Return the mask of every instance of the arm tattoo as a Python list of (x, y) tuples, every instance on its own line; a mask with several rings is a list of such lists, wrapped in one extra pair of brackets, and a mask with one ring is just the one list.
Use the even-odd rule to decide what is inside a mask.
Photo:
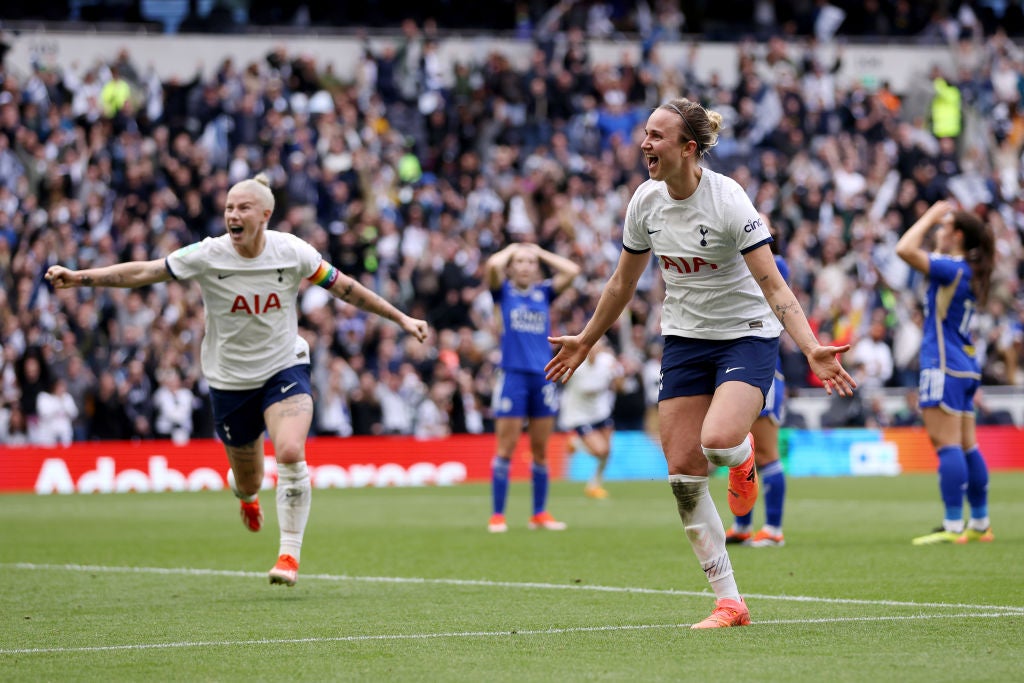
[(112, 275), (103, 276), (99, 278), (98, 284), (105, 286), (119, 286), (123, 285), (123, 276), (119, 275)]
[(785, 318), (788, 312), (789, 312), (798, 306), (796, 302), (791, 302), (789, 303), (776, 305), (776, 312), (777, 316), (785, 328)]
[(350, 304), (368, 312), (376, 314), (391, 320), (395, 319), (394, 315), (389, 309), (388, 303), (381, 297), (375, 293), (369, 291), (369, 296), (365, 296), (362, 291), (355, 292), (355, 281), (350, 278), (346, 287), (341, 291), (336, 293), (340, 298)]

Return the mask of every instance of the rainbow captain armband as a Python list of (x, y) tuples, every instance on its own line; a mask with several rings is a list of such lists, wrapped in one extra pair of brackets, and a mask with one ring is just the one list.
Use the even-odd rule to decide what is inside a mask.
[(330, 289), (340, 276), (340, 271), (323, 259), (317, 269), (312, 275), (307, 278), (310, 282), (326, 289)]

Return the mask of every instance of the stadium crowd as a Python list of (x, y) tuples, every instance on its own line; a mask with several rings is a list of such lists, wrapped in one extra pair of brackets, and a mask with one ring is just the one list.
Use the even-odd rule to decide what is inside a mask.
[[(270, 177), (277, 204), (270, 228), (295, 233), (313, 244), (338, 267), (433, 327), (427, 344), (408, 343), (398, 329), (308, 286), (301, 293), (301, 329), (311, 345), (318, 435), (413, 434), (424, 438), (493, 430), (491, 402), (499, 334), (482, 267), (488, 256), (513, 241), (534, 242), (581, 265), (584, 273), (553, 305), (554, 334), (581, 330), (619, 256), (623, 209), (648, 172), (637, 142), (651, 109), (671, 97), (683, 95), (723, 114), (727, 123), (709, 165), (736, 178), (778, 231), (796, 293), (822, 343), (854, 344), (846, 362), (864, 392), (856, 420), (885, 425), (904, 418), (872, 411), (872, 391), (885, 387), (915, 387), (922, 315), (913, 277), (892, 252), (900, 233), (938, 198), (949, 196), (983, 214), (995, 232), (998, 254), (990, 306), (974, 318), (985, 385), (1022, 385), (1024, 203), (1020, 190), (1024, 136), (1024, 51), (999, 30), (987, 32), (980, 23), (943, 24), (957, 68), (953, 74), (934, 68), (925, 87), (895, 93), (884, 83), (847, 82), (837, 77), (841, 48), (828, 60), (816, 41), (780, 35), (737, 42), (739, 72), (735, 88), (699, 78), (689, 61), (669, 65), (659, 57), (659, 37), (647, 37), (640, 60), (593, 64), (587, 51), (588, 25), (554, 14), (531, 30), (537, 45), (527, 68), (518, 70), (497, 50), (480, 63), (442, 63), (435, 26), (406, 20), (401, 35), (381, 50), (367, 47), (350, 80), (310, 56), (275, 47), (262, 61), (240, 64), (226, 56), (212, 74), (163, 81), (123, 50), (114, 61), (91, 64), (37, 63), (31, 73), (0, 72), (0, 443), (68, 443), (74, 440), (211, 437), (209, 393), (198, 371), (203, 312), (197, 287), (174, 281), (142, 289), (52, 290), (41, 276), (55, 262), (75, 269), (159, 258), (186, 244), (224, 233), (222, 210), (228, 187), (261, 171)], [(642, 429), (658, 392), (661, 282), (652, 263), (611, 340), (626, 374), (614, 414), (618, 429)], [(802, 354), (783, 340), (787, 386), (794, 390), (814, 382)]]

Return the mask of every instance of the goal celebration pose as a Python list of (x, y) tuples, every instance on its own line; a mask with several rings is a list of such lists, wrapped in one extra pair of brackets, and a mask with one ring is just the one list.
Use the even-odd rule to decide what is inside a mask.
[(241, 503), (241, 519), (249, 531), (259, 531), (264, 520), (257, 495), (264, 477), (264, 430), (273, 444), (278, 472), (276, 498), (280, 532), (279, 557), (269, 574), (270, 583), (292, 586), (296, 582), (302, 541), (310, 510), (311, 485), (304, 454), (313, 413), (309, 345), (298, 333), (296, 302), (300, 282), (307, 280), (328, 290), (343, 301), (391, 320), (422, 343), (427, 336), (427, 323), (405, 314), (327, 262), (313, 246), (290, 234), (267, 229), (275, 202), (264, 175), (235, 184), (228, 193), (224, 211), (226, 233), (184, 247), (159, 260), (127, 262), (78, 272), (55, 264), (44, 275), (56, 288), (87, 287), (140, 287), (173, 280), (195, 279), (200, 285), (205, 312), (205, 333), (201, 350), (201, 367), (210, 387), (216, 434), (223, 441), (230, 465), (229, 484)]
[(627, 207), (622, 250), (616, 270), (605, 287), (594, 314), (580, 334), (549, 339), (562, 347), (546, 367), (548, 378), (567, 381), (627, 305), (654, 251), (666, 288), (661, 327), (665, 340), (658, 408), (661, 440), (669, 470), (669, 481), (686, 535), (718, 600), (712, 614), (693, 628), (729, 627), (750, 624), (749, 611), (738, 590), (726, 546), (724, 526), (708, 490), (709, 465), (729, 467), (729, 506), (735, 515), (747, 514), (756, 502), (758, 488), (748, 433), (763, 407), (774, 377), (782, 328), (790, 334), (829, 393), (851, 394), (856, 384), (836, 358), (850, 347), (821, 346), (815, 337), (800, 306), (777, 267), (770, 248), (769, 230), (738, 183), (697, 163), (717, 142), (722, 116), (686, 99), (674, 99), (658, 107), (649, 117), (641, 147), (651, 177), (637, 188)]

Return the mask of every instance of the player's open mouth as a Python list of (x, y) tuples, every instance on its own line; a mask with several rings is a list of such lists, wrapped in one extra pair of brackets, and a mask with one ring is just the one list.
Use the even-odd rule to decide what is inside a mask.
[(244, 226), (233, 225), (228, 227), (229, 232), (234, 235), (241, 235), (244, 230)]
[(657, 166), (659, 162), (659, 158), (657, 156), (649, 155), (647, 157), (647, 162), (649, 171), (654, 170), (656, 166)]

